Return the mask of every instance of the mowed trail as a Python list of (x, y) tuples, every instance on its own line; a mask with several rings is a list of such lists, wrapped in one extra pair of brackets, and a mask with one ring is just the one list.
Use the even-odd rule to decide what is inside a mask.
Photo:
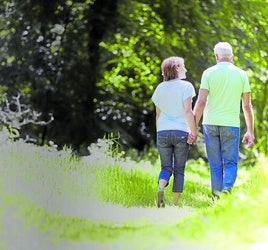
[(56, 197), (55, 201), (45, 208), (52, 213), (60, 213), (65, 216), (73, 216), (81, 218), (85, 218), (95, 222), (102, 223), (122, 223), (131, 222), (131, 225), (148, 224), (173, 224), (178, 222), (178, 220), (193, 213), (193, 209), (189, 207), (183, 207), (183, 208), (168, 206), (168, 204), (165, 208), (149, 207), (125, 207), (118, 205), (108, 203), (104, 203), (92, 198), (82, 197), (75, 197), (71, 203), (67, 201), (69, 201), (69, 197), (60, 196), (62, 197)]
[[(181, 219), (189, 215), (193, 212), (191, 208), (187, 207), (180, 208), (167, 206), (164, 208), (150, 207), (152, 208), (142, 207), (131, 207), (127, 208), (122, 206), (107, 203), (103, 203), (97, 200), (84, 195), (78, 196), (71, 196), (67, 193), (47, 192), (35, 183), (28, 183), (22, 182), (18, 177), (17, 180), (6, 178), (3, 184), (5, 195), (14, 194), (18, 194), (30, 201), (38, 207), (42, 207), (48, 212), (56, 215), (59, 214), (70, 217), (83, 218), (98, 223), (111, 223), (117, 225), (126, 225), (139, 228), (149, 225), (161, 224), (168, 225), (176, 224)], [(120, 244), (116, 241), (111, 244), (103, 243), (96, 243), (84, 240), (82, 241), (73, 241), (66, 239), (56, 240), (55, 236), (58, 232), (53, 232), (53, 229), (49, 231), (41, 232), (36, 226), (27, 224), (27, 218), (22, 217), (20, 206), (11, 204), (2, 211), (2, 231), (0, 235), (0, 241), (6, 247), (3, 249), (16, 250), (29, 250), (34, 249), (45, 250), (49, 249), (56, 250), (78, 250), (95, 249), (97, 250), (122, 249)], [(129, 249), (134, 249), (130, 244)], [(155, 248), (156, 249), (163, 249), (165, 248)], [(134, 238), (132, 244), (135, 243)], [(166, 249), (173, 249), (170, 247)]]

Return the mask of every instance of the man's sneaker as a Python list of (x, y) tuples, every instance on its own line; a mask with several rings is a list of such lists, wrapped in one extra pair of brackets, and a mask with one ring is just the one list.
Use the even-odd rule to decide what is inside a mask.
[(226, 194), (230, 194), (230, 190), (225, 189), (221, 191), (223, 192), (221, 193)]
[(157, 196), (157, 206), (158, 208), (163, 207), (164, 209), (165, 205), (164, 196), (164, 191), (158, 191)]
[(211, 201), (212, 204), (216, 204), (214, 203), (217, 202), (220, 198), (221, 197), (217, 194), (216, 196), (216, 194), (212, 194)]

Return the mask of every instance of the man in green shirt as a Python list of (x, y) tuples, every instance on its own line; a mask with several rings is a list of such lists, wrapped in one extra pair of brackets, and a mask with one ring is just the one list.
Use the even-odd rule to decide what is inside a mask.
[(251, 92), (248, 78), (245, 71), (244, 71), (233, 64), (233, 54), (231, 45), (226, 42), (218, 42), (214, 48), (214, 53), (217, 64), (205, 70), (202, 75), (199, 93), (194, 109), (197, 126), (203, 113), (203, 120), (202, 122), (207, 154), (210, 167), (211, 183), (212, 193), (213, 197), (218, 197), (222, 192), (229, 193), (234, 185), (237, 175), (237, 167), (239, 155), (240, 131), (240, 105), (242, 99), (242, 105), (243, 113), (245, 118), (247, 131), (243, 137), (242, 142), (248, 142), (248, 148), (254, 144), (254, 118), (251, 100)]

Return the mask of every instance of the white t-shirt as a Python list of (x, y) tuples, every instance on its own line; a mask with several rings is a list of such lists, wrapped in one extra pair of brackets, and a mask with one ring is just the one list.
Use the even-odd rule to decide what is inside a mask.
[(195, 97), (195, 91), (193, 86), (190, 82), (183, 80), (175, 80), (173, 81), (165, 81), (159, 84), (156, 88), (151, 99), (154, 103), (160, 110), (160, 114), (159, 118), (157, 122), (157, 131), (168, 130), (179, 130), (187, 132), (190, 132), (188, 125), (187, 125), (184, 113), (184, 100), (190, 97)]

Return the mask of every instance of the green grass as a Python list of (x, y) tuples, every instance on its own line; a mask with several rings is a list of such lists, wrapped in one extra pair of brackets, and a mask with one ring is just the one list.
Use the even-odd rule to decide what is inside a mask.
[(213, 244), (220, 244), (223, 248), (228, 249), (232, 246), (241, 245), (242, 249), (249, 245), (260, 242), (266, 242), (267, 247), (268, 220), (267, 207), (268, 190), (267, 175), (267, 160), (262, 159), (257, 166), (249, 170), (242, 170), (249, 172), (250, 177), (230, 195), (224, 196), (219, 200), (210, 208), (204, 208), (191, 218), (177, 226), (178, 231), (182, 232), (182, 236), (192, 240), (195, 239), (201, 242), (210, 242)]
[[(67, 149), (60, 151), (50, 148), (31, 145), (20, 142), (7, 143), (0, 143), (0, 183), (1, 207), (0, 212), (2, 224), (0, 235), (0, 249), (14, 249), (20, 245), (20, 249), (31, 249), (31, 241), (28, 236), (28, 231), (35, 229), (41, 243), (47, 242), (54, 249), (187, 249), (262, 249), (267, 246), (268, 226), (267, 204), (268, 192), (268, 160), (261, 156), (256, 166), (252, 168), (241, 167), (236, 185), (232, 194), (223, 197), (212, 205), (210, 194), (209, 170), (206, 163), (201, 160), (187, 162), (185, 177), (185, 189), (177, 209), (171, 208), (159, 209), (155, 208), (155, 201), (159, 163), (154, 166), (141, 162), (137, 163), (130, 160), (111, 159), (104, 152), (96, 158), (92, 155), (81, 160), (72, 156), (71, 151)], [(171, 183), (165, 191), (167, 203), (172, 201)], [(16, 245), (15, 237), (21, 237), (20, 241), (28, 244), (25, 248), (20, 244)], [(13, 232), (17, 226), (21, 229), (17, 234)], [(11, 228), (9, 232), (4, 228)], [(252, 248), (257, 245), (261, 247)]]
[(121, 166), (117, 166), (112, 168), (107, 166), (100, 171), (95, 171), (96, 181), (99, 191), (98, 191), (101, 199), (106, 202), (111, 202), (116, 204), (120, 204), (127, 207), (134, 206), (154, 206), (155, 202), (154, 198), (152, 195), (155, 191), (156, 180), (151, 174), (147, 173), (143, 173), (139, 171), (132, 169), (128, 171), (123, 171)]

